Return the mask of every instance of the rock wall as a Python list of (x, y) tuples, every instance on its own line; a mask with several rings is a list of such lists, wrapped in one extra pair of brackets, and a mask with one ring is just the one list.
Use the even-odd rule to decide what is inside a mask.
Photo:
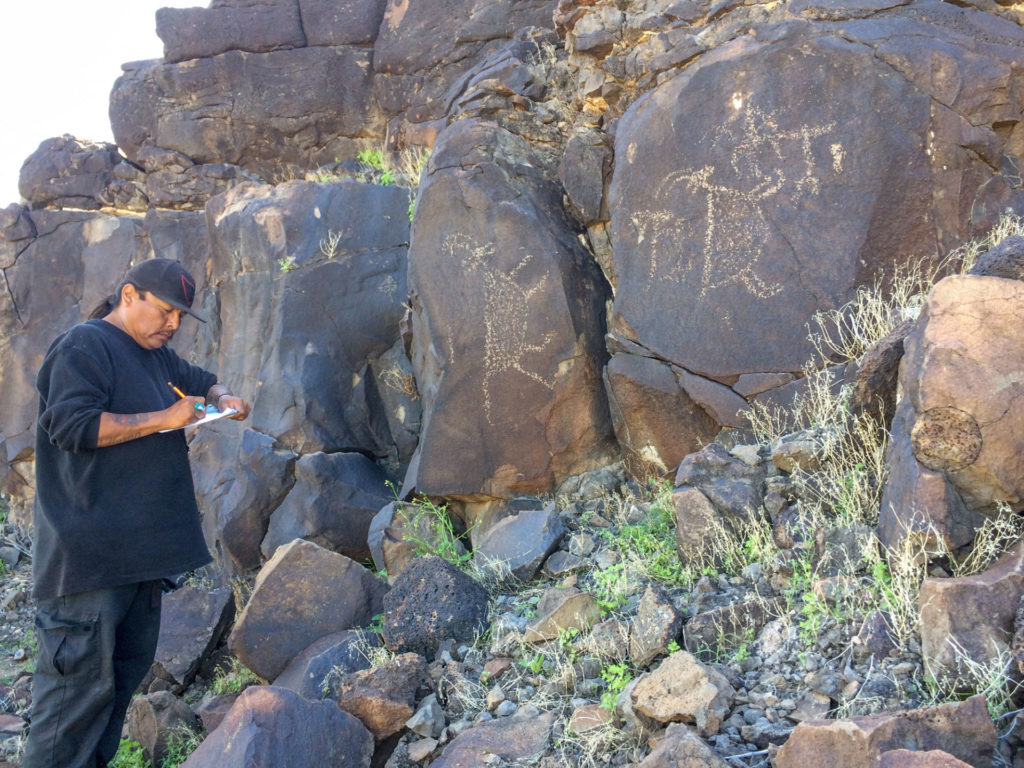
[[(789, 397), (810, 354), (805, 324), (816, 311), (838, 307), (861, 285), (911, 259), (932, 259), (990, 225), (1003, 210), (1024, 210), (1018, 159), (1024, 154), (1023, 34), (1019, 10), (994, 4), (811, 2), (758, 3), (464, 0), (359, 3), (316, 0), (216, 0), (209, 8), (163, 9), (156, 19), (165, 59), (127, 64), (110, 97), (116, 148), (63, 137), (45, 141), (22, 169), (23, 204), (6, 208), (0, 220), (0, 266), (4, 271), (0, 424), (7, 468), (3, 488), (24, 508), (31, 495), (32, 376), (51, 337), (77, 320), (131, 262), (156, 254), (181, 258), (202, 281), (209, 323), (176, 342), (255, 404), (247, 432), (220, 427), (196, 438), (197, 478), (210, 537), (230, 569), (251, 570), (291, 531), (333, 546), (340, 519), (364, 524), (365, 498), (381, 498), (383, 483), (491, 509), (518, 494), (554, 492), (622, 459), (632, 474), (667, 473), (724, 427), (744, 427), (742, 411), (753, 399)], [(346, 180), (359, 150), (383, 147), (388, 158), (418, 146), (434, 149), (416, 192)], [(350, 504), (324, 502), (335, 482), (352, 489)]]

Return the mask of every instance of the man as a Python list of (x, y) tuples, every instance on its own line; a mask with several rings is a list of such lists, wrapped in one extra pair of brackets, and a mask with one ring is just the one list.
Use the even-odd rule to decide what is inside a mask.
[(194, 280), (179, 262), (155, 258), (131, 267), (117, 291), (85, 320), (54, 340), (38, 373), (39, 407), (35, 448), (36, 464), (33, 571), (38, 649), (30, 730), (22, 768), (104, 768), (117, 751), (127, 706), (154, 659), (159, 627), (161, 592), (165, 579), (203, 566), (211, 560), (202, 535), (183, 429), (206, 415), (204, 402), (223, 410), (236, 408), (236, 421), (247, 417), (251, 406), (217, 382), (214, 375), (181, 359), (168, 345), (186, 313), (193, 316)]

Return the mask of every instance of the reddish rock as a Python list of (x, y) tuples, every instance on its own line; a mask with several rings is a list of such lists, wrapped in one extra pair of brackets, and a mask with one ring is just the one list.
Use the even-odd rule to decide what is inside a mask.
[(952, 756), (943, 750), (913, 751), (905, 749), (887, 751), (881, 755), (878, 764), (878, 768), (973, 768), (969, 764)]
[(502, 676), (513, 664), (513, 660), (508, 658), (494, 658), (488, 660), (485, 664), (481, 676), (481, 682), (493, 682)]
[(400, 731), (415, 712), (416, 693), (421, 688), (428, 687), (430, 681), (425, 660), (417, 654), (407, 653), (397, 656), (387, 663), (377, 667), (353, 672), (341, 678), (331, 689), (330, 695), (342, 709), (358, 718), (374, 736), (378, 742)]
[(1024, 590), (1024, 542), (1020, 542), (983, 573), (960, 578), (926, 578), (920, 587), (921, 637), (922, 654), (928, 676), (935, 678), (958, 675), (963, 658), (984, 663), (1008, 651), (1015, 627), (1015, 620)]
[(541, 615), (528, 625), (524, 637), (525, 642), (539, 642), (556, 639), (566, 630), (574, 629), (584, 632), (600, 620), (601, 610), (595, 598), (588, 593), (582, 593), (575, 590), (549, 590), (549, 594), (554, 595), (554, 599), (548, 601), (548, 605), (538, 604), (538, 610)]
[(168, 753), (168, 749), (172, 737), (180, 737), (184, 734), (194, 733), (198, 731), (199, 720), (186, 702), (167, 691), (136, 696), (132, 701), (126, 719), (129, 739), (141, 745), (147, 758), (152, 764), (160, 765)]
[(687, 455), (712, 439), (717, 430), (715, 420), (683, 390), (670, 367), (652, 358), (620, 353), (613, 356), (606, 367), (604, 377), (616, 434), (629, 470), (637, 478), (668, 474)]
[(610, 726), (614, 721), (614, 714), (608, 709), (598, 704), (590, 704), (577, 707), (573, 710), (568, 722), (568, 727), (572, 733), (581, 735)]
[(881, 754), (896, 749), (943, 750), (972, 766), (988, 766), (995, 749), (996, 734), (983, 697), (975, 696), (964, 702), (908, 711), (883, 713), (878, 715), (840, 720), (810, 720), (799, 724), (775, 756), (775, 768), (805, 768), (810, 765), (841, 765), (845, 768), (876, 768)]

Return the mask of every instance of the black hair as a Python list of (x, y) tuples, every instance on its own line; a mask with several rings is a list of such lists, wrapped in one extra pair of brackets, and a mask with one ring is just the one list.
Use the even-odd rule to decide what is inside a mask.
[[(120, 284), (115, 292), (109, 296), (104, 298), (100, 303), (96, 305), (88, 315), (87, 319), (102, 319), (108, 315), (120, 304), (123, 288), (130, 283), (126, 281)], [(140, 298), (145, 299), (147, 291), (138, 291)]]

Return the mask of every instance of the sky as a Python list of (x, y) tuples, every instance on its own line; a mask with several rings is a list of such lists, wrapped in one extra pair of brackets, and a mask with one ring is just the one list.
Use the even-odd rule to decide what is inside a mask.
[(21, 165), (44, 139), (69, 133), (81, 139), (113, 142), (108, 115), (109, 95), (124, 62), (162, 57), (163, 46), (155, 31), (155, 10), (161, 7), (208, 7), (204, 0), (3, 0), (0, 10), (0, 73), (3, 79), (4, 116), (0, 121), (0, 209), (21, 199), (16, 186)]

